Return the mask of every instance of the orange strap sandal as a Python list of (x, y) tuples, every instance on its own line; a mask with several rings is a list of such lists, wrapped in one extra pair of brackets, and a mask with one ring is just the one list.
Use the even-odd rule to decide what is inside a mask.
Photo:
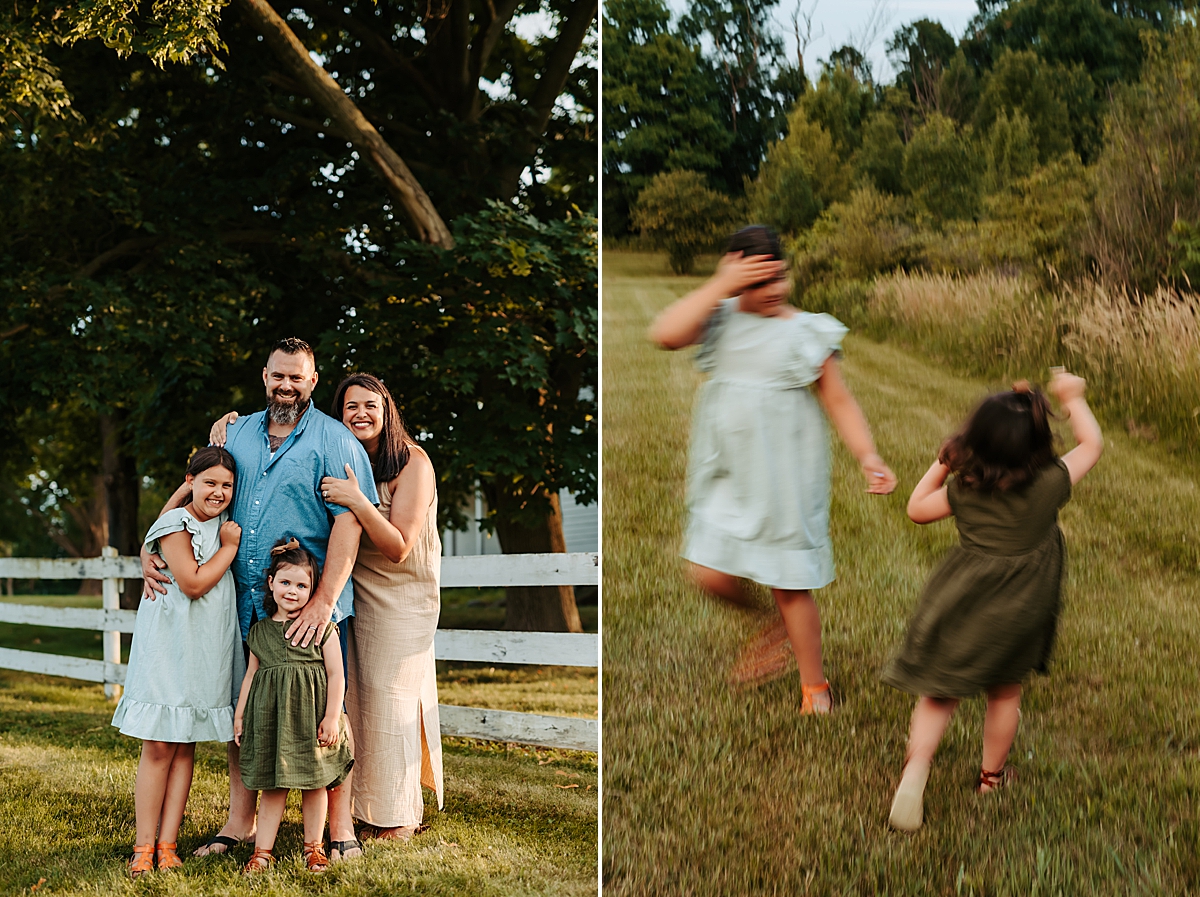
[(303, 856), (305, 860), (308, 871), (314, 873), (320, 873), (325, 872), (329, 864), (329, 860), (323, 850), (323, 845), (321, 841), (316, 841), (312, 842), (304, 842), (303, 847)]
[(161, 842), (156, 845), (157, 857), (157, 867), (159, 871), (180, 868), (183, 864), (183, 860), (176, 854), (177, 842)]
[(255, 874), (268, 870), (275, 862), (271, 849), (256, 848), (243, 868), (243, 874)]
[(143, 874), (154, 870), (155, 848), (154, 844), (134, 845), (132, 858), (128, 861), (128, 870), (131, 878), (135, 879)]
[(815, 685), (802, 684), (802, 702), (799, 715), (825, 715), (831, 713), (832, 701), (829, 682), (825, 682)]

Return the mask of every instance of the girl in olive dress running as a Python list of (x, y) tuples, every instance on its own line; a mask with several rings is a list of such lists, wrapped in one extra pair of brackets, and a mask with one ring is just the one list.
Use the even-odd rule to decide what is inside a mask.
[(876, 452), (864, 415), (842, 378), (837, 358), (846, 328), (830, 315), (805, 313), (787, 303), (790, 286), (780, 244), (769, 228), (755, 225), (734, 234), (714, 277), (661, 313), (650, 330), (653, 341), (670, 350), (698, 344), (697, 365), (710, 376), (698, 396), (689, 455), (688, 490), (689, 519), (683, 553), (698, 584), (708, 592), (741, 606), (751, 605), (740, 580), (749, 580), (770, 587), (782, 619), (767, 629), (746, 653), (732, 675), (736, 681), (762, 680), (798, 666), (802, 685), (801, 714), (829, 713), (831, 698), (823, 670), (820, 619), (813, 592), (834, 580), (834, 565), (828, 529), (831, 473), (826, 415), (860, 465), (870, 493), (887, 494), (895, 488), (896, 478)]
[(960, 699), (985, 691), (987, 698), (981, 770), (976, 790), (985, 794), (1005, 784), (1010, 772), (1005, 765), (1017, 729), (1022, 680), (1033, 670), (1045, 672), (1053, 645), (1059, 611), (1064, 548), (1056, 512), (1070, 499), (1072, 487), (1097, 463), (1103, 448), (1102, 434), (1084, 398), (1085, 380), (1058, 369), (1048, 387), (1069, 417), (1077, 446), (1061, 458), (1055, 455), (1047, 398), (1022, 381), (1012, 391), (991, 395), (978, 406), (961, 431), (949, 439), (910, 497), (907, 515), (920, 525), (954, 516), (961, 542), (946, 558), (927, 584), (911, 621), (903, 648), (884, 670), (883, 681), (918, 697), (912, 720), (903, 775), (888, 819), (894, 828), (911, 832), (921, 827), (924, 790), (935, 750)]

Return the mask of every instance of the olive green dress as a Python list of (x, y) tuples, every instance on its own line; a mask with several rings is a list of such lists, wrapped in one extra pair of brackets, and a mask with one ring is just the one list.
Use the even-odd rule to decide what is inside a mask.
[(344, 713), (340, 719), (338, 744), (327, 748), (317, 745), (318, 726), (325, 713), (328, 692), (322, 645), (338, 631), (331, 622), (320, 639), (314, 639), (307, 648), (292, 646), (283, 636), (291, 621), (262, 620), (249, 629), (248, 647), (260, 663), (251, 685), (244, 714), (240, 758), (241, 781), (250, 790), (296, 789), (309, 790), (336, 786), (346, 779), (354, 762), (348, 742)]
[(949, 481), (948, 496), (962, 543), (953, 548), (929, 581), (909, 625), (904, 646), (882, 671), (885, 683), (915, 695), (938, 697), (967, 697), (993, 686), (1021, 682), (1030, 671), (1046, 672), (1055, 637), (1065, 553), (1056, 513), (1071, 497), (1070, 475), (1061, 459), (1042, 469), (1025, 489), (987, 494), (963, 487), (956, 478)]

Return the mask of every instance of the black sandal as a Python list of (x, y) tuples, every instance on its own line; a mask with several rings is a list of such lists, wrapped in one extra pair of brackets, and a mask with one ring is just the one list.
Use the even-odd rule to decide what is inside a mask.
[[(205, 856), (218, 855), (224, 855), (228, 853), (230, 849), (240, 846), (247, 842), (228, 836), (217, 834), (202, 846), (209, 849)], [(215, 852), (210, 849), (216, 845), (221, 845), (225, 847), (225, 851)]]
[(338, 861), (348, 859), (345, 855), (347, 850), (356, 848), (365, 854), (364, 846), (355, 838), (338, 841), (329, 841), (329, 851), (331, 855), (334, 850), (339, 851)]

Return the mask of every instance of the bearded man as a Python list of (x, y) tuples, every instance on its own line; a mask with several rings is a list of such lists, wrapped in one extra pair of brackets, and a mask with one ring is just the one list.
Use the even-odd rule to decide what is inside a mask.
[[(253, 621), (269, 618), (263, 603), (271, 549), (280, 540), (295, 538), (323, 566), (318, 588), (284, 634), (293, 644), (306, 647), (331, 619), (338, 626), (345, 665), (349, 619), (353, 614), (353, 588), (350, 576), (358, 551), (362, 525), (347, 508), (323, 501), (320, 483), (323, 477), (344, 477), (346, 464), (351, 465), (368, 500), (378, 503), (369, 457), (345, 425), (311, 406), (311, 395), (318, 379), (312, 348), (302, 340), (290, 337), (274, 344), (262, 373), (268, 407), (228, 425), (225, 447), (237, 463), (235, 494), (230, 515), (242, 528), (242, 539), (233, 565), (243, 652), (235, 659), (234, 702), (249, 659), (245, 641)], [(242, 786), (238, 745), (228, 744), (230, 783), (230, 816), (218, 834), (194, 852), (198, 856), (221, 852), (255, 837), (257, 794)], [(329, 792), (329, 823), (331, 859), (362, 854), (355, 836), (350, 807), (351, 777)], [(161, 558), (142, 551), (147, 597), (152, 597), (151, 588), (164, 593)]]

